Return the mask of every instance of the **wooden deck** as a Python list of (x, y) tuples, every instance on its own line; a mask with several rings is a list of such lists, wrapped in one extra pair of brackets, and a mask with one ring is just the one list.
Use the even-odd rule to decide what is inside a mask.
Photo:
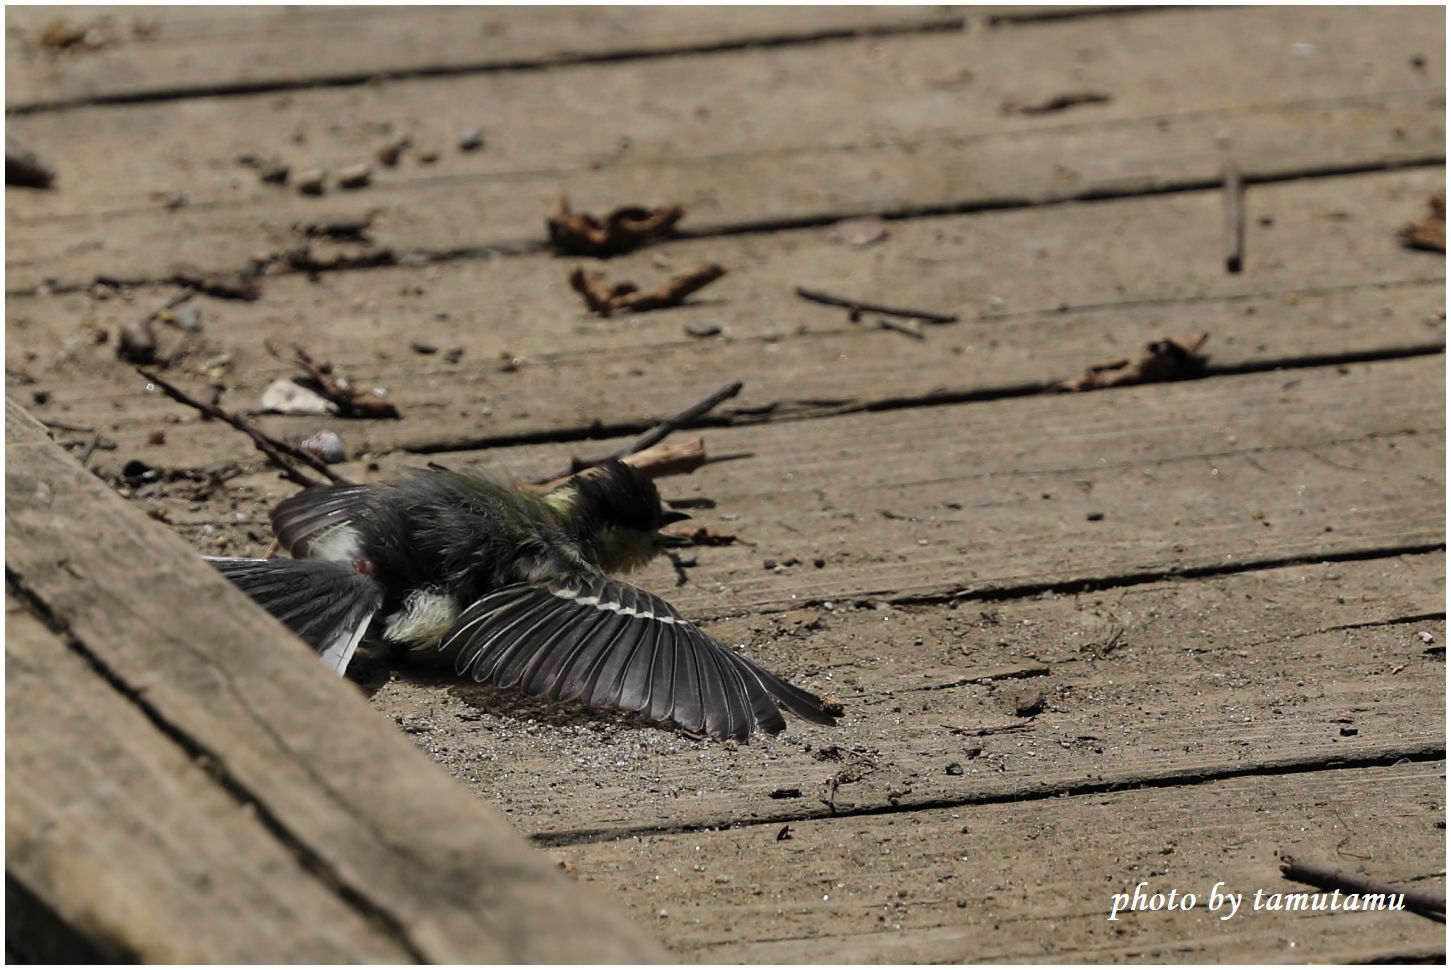
[[(535, 704), (380, 657), (364, 658), (353, 679), (390, 733), (405, 736), (590, 889), (634, 916), (615, 953), (648, 956), (639, 929), (683, 962), (1344, 961), (1443, 958), (1443, 926), (1408, 913), (1207, 912), (1209, 890), (1304, 892), (1278, 875), (1282, 852), (1411, 888), (1445, 887), (1445, 260), (1396, 238), (1445, 185), (1445, 12), (1435, 8), (83, 8), (7, 9), (7, 132), (59, 170), (53, 191), (7, 189), (7, 390), (74, 456), (202, 553), (260, 554), (270, 505), (292, 492), (239, 435), (171, 403), (115, 357), (119, 332), (173, 298), (178, 264), (234, 274), (305, 243), (295, 224), (373, 216), (368, 241), (311, 244), (383, 266), (263, 275), (255, 302), (196, 296), (200, 327), (167, 379), (249, 414), (272, 379), (292, 374), (263, 341), (297, 342), (360, 381), (388, 387), (402, 420), (328, 422), (357, 458), (340, 470), (363, 481), (431, 460), (537, 475), (631, 435), (733, 377), (746, 385), (703, 429), (711, 454), (750, 454), (661, 484), (667, 497), (714, 500), (696, 519), (743, 541), (695, 551), (685, 586), (662, 561), (639, 579), (772, 668), (844, 700), (844, 723), (731, 747)], [(473, 896), (454, 900), (413, 949), (316, 885), (297, 888), (296, 907), (337, 914), (325, 939), (246, 888), (273, 870), (214, 850), (175, 860), (178, 881), (242, 866), (220, 905), (251, 908), (297, 958), (448, 959)], [(543, 218), (561, 192), (581, 211), (681, 202), (683, 236), (605, 262), (550, 255)], [(17, 745), (16, 696), (34, 689), (135, 719), (128, 694), (70, 695), (39, 658), (54, 634), (36, 619), (66, 584), (8, 586), (7, 646), (12, 819)], [(681, 308), (605, 319), (589, 316), (564, 277), (577, 264), (647, 285), (701, 261), (729, 272)], [(1091, 364), (1193, 331), (1209, 333), (1203, 378), (1078, 394), (1045, 393)], [(404, 134), (413, 145), (365, 189), (312, 196), (261, 182), (242, 154), (338, 171)], [(916, 338), (796, 297), (797, 286), (959, 315)], [(1231, 162), (1247, 180), (1244, 271), (1226, 273), (1222, 171)], [(298, 658), (267, 703), (358, 704)], [(1112, 896), (1136, 886), (1198, 894), (1196, 910), (1108, 915)], [(364, 862), (377, 847), (328, 821), (302, 833), (326, 857)], [(161, 738), (129, 776), (205, 788)], [(365, 885), (412, 919), (428, 910), (406, 866)], [(888, 237), (865, 248), (841, 242), (837, 221), (885, 215)], [(96, 46), (46, 47), (39, 38), (58, 15), (92, 28)], [(135, 678), (173, 662), (155, 647), (111, 657)], [(185, 474), (222, 462), (243, 469), (205, 496)], [(257, 424), (282, 436), (316, 431), (320, 419), (266, 415)], [(240, 941), (223, 936), (156, 954), (236, 954)], [(258, 841), (246, 820), (224, 819), (195, 831)], [(21, 582), (39, 560), (16, 553), (13, 524), (6, 576)], [(1017, 110), (1076, 93), (1108, 98), (1040, 113)], [(333, 784), (363, 768), (317, 751)], [(1037, 689), (1043, 713), (1019, 719), (1016, 696)], [(158, 481), (124, 478), (133, 462), (163, 471)], [(51, 802), (23, 802), (37, 831)], [(9, 826), (11, 857), (35, 831)], [(182, 331), (158, 327), (164, 351)]]

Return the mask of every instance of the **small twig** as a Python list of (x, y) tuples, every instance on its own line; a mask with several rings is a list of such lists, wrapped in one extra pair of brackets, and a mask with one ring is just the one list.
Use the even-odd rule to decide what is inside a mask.
[(1227, 272), (1236, 274), (1242, 272), (1243, 264), (1245, 233), (1244, 186), (1242, 175), (1232, 162), (1225, 165), (1223, 176), (1224, 204), (1226, 225), (1226, 257), (1225, 264)]
[(616, 454), (587, 462), (575, 460), (571, 468), (552, 478), (522, 485), (523, 489), (535, 494), (544, 494), (563, 484), (580, 472), (614, 458), (618, 458), (634, 467), (651, 479), (681, 474), (689, 474), (706, 462), (703, 440), (698, 437), (687, 441), (668, 444), (662, 443), (632, 454)]
[(846, 308), (852, 312), (854, 320), (863, 312), (870, 312), (940, 324), (948, 324), (958, 322), (957, 316), (916, 309), (889, 306), (871, 302), (854, 300), (837, 296), (821, 291), (797, 286), (795, 291), (798, 296), (809, 301)]
[(663, 552), (672, 565), (676, 578), (676, 588), (682, 587), (687, 584), (688, 580), (687, 568), (694, 566), (696, 563), (693, 557), (689, 560), (684, 560), (675, 551), (667, 549)]
[(905, 324), (896, 322), (886, 317), (882, 317), (877, 320), (879, 328), (908, 336), (918, 340), (926, 340), (919, 326), (911, 323)]
[(92, 435), (80, 459), (80, 463), (83, 468), (87, 466), (92, 458), (100, 443), (101, 437), (101, 433), (98, 429)]
[(1342, 870), (1300, 861), (1288, 855), (1281, 855), (1281, 874), (1287, 879), (1325, 889), (1339, 889), (1360, 894), (1381, 895), (1400, 895), (1404, 897), (1405, 908), (1431, 919), (1441, 922), (1445, 921), (1445, 894), (1426, 891), (1398, 889), (1387, 884)]
[(569, 469), (529, 485), (530, 490), (549, 491), (579, 472), (614, 458), (625, 460), (653, 478), (692, 472), (706, 461), (703, 443), (697, 440), (684, 446), (661, 446), (660, 442), (669, 435), (701, 417), (724, 401), (738, 395), (744, 385), (737, 379), (676, 414), (664, 419), (625, 448), (595, 459), (572, 459)]
[(738, 395), (743, 387), (743, 382), (736, 379), (678, 413), (664, 419), (649, 431), (638, 438), (626, 449), (614, 457), (622, 457), (640, 452), (656, 444), (672, 433), (706, 414), (725, 401)]
[(976, 728), (969, 728), (946, 724), (940, 725), (955, 735), (970, 737), (976, 737), (1025, 730), (1031, 726), (1032, 718), (1024, 721)]
[(288, 480), (305, 487), (313, 487), (323, 484), (310, 478), (295, 468), (286, 458), (292, 458), (312, 468), (334, 483), (348, 483), (346, 479), (334, 472), (319, 459), (285, 442), (267, 435), (243, 419), (228, 412), (216, 405), (199, 401), (142, 367), (136, 367), (137, 372), (158, 387), (171, 398), (204, 414), (224, 421), (250, 437), (259, 449), (278, 465)]

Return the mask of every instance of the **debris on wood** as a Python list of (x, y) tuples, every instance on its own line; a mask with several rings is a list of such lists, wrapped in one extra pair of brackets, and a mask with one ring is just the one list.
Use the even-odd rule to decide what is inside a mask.
[(1446, 253), (1445, 191), (1432, 195), (1429, 200), (1430, 211), (1425, 219), (1402, 227), (1397, 233), (1407, 248)]
[(826, 691), (821, 694), (822, 709), (828, 714), (834, 717), (843, 717), (845, 714), (845, 705), (841, 698), (833, 692)]
[(660, 530), (665, 534), (681, 539), (684, 544), (709, 547), (730, 545), (739, 541), (736, 535), (701, 526), (679, 526)]
[(1226, 229), (1226, 256), (1225, 260), (1226, 272), (1239, 274), (1243, 267), (1245, 232), (1244, 187), (1242, 175), (1233, 163), (1227, 163), (1224, 169), (1223, 183)]
[(855, 247), (868, 247), (886, 239), (889, 234), (886, 222), (879, 217), (872, 216), (844, 220), (834, 224), (829, 235), (835, 241)]
[(269, 353), (277, 359), (296, 365), (308, 373), (304, 384), (338, 406), (338, 416), (348, 418), (400, 418), (401, 414), (393, 403), (386, 398), (386, 391), (379, 388), (357, 388), (349, 381), (336, 373), (331, 363), (317, 361), (300, 346), (293, 344), (293, 357), (284, 356), (273, 341), (267, 340), (265, 345)]
[(457, 142), (459, 150), (466, 153), (475, 151), (483, 147), (484, 141), (483, 134), (480, 129), (475, 128), (461, 133)]
[(690, 336), (703, 339), (719, 335), (723, 332), (721, 325), (709, 322), (697, 321), (686, 324), (685, 331)]
[(7, 137), (5, 141), (5, 185), (42, 189), (52, 188), (56, 174), (54, 169), (37, 155)]
[(1119, 358), (1092, 365), (1082, 376), (1066, 380), (1052, 386), (1052, 390), (1067, 392), (1085, 391), (1145, 383), (1165, 382), (1195, 378), (1204, 375), (1207, 358), (1198, 353), (1199, 348), (1207, 341), (1209, 334), (1201, 332), (1182, 337), (1161, 339), (1148, 344), (1144, 352), (1134, 359)]
[(276, 157), (265, 157), (251, 153), (245, 153), (237, 157), (238, 164), (256, 170), (260, 181), (267, 184), (285, 184), (289, 177), (291, 170), (290, 164)]
[(879, 317), (878, 322), (878, 328), (898, 333), (919, 340), (926, 340), (923, 332), (919, 321), (911, 319), (900, 323), (887, 317)]
[(372, 167), (363, 163), (345, 167), (338, 172), (337, 183), (340, 188), (347, 190), (359, 189), (370, 185), (372, 180)]
[(560, 254), (601, 257), (618, 255), (628, 252), (650, 239), (668, 235), (687, 210), (681, 205), (673, 205), (656, 208), (629, 206), (617, 208), (602, 220), (589, 213), (573, 214), (566, 197), (561, 195), (548, 215), (546, 222), (551, 245)]
[(330, 465), (347, 461), (347, 452), (342, 437), (336, 432), (329, 429), (322, 429), (312, 434), (298, 439), (294, 442), (299, 449)]
[(682, 305), (688, 296), (720, 278), (726, 271), (717, 264), (701, 264), (675, 274), (668, 281), (650, 290), (641, 290), (633, 282), (608, 283), (600, 273), (588, 272), (581, 267), (574, 268), (568, 276), (569, 284), (582, 296), (590, 310), (606, 318), (617, 312), (639, 313)]
[(291, 415), (337, 414), (337, 406), (316, 392), (306, 388), (289, 378), (281, 378), (272, 382), (263, 392), (260, 402), (260, 407), (263, 412)]
[(1289, 855), (1281, 855), (1280, 860), (1282, 876), (1288, 880), (1314, 886), (1321, 889), (1340, 890), (1348, 894), (1402, 896), (1405, 908), (1437, 921), (1444, 922), (1446, 913), (1445, 894), (1431, 891), (1397, 888), (1388, 884), (1342, 870), (1300, 861)]
[(338, 251), (325, 255), (317, 255), (310, 244), (273, 256), (293, 270), (310, 274), (325, 272), (397, 265), (398, 259), (393, 249), (383, 247), (354, 253)]
[(156, 362), (157, 341), (150, 317), (145, 319), (129, 321), (122, 326), (117, 343), (117, 358), (135, 364), (151, 364)]
[(412, 143), (411, 137), (407, 135), (401, 135), (377, 149), (375, 156), (379, 163), (389, 168), (396, 167), (404, 151), (411, 147)]
[(1019, 114), (1033, 116), (1053, 113), (1084, 105), (1110, 103), (1113, 96), (1100, 92), (1083, 91), (1059, 94), (1038, 103), (1025, 104), (1012, 100), (1005, 101), (1000, 108), (1002, 114)]
[(328, 238), (364, 242), (368, 241), (366, 233), (374, 221), (374, 216), (370, 214), (357, 218), (317, 222), (297, 223), (293, 225), (293, 230), (309, 238)]
[(795, 291), (798, 296), (809, 301), (849, 309), (852, 322), (858, 322), (862, 314), (868, 312), (889, 316), (920, 320), (925, 322), (937, 324), (949, 324), (957, 322), (958, 316), (930, 311), (894, 306), (837, 296), (823, 291), (797, 286)]
[(802, 797), (802, 790), (798, 787), (782, 787), (774, 789), (770, 792), (768, 797), (775, 799), (793, 799)]
[(238, 416), (231, 414), (215, 404), (196, 400), (145, 368), (137, 367), (137, 373), (160, 389), (171, 399), (201, 412), (204, 416), (221, 420), (249, 436), (257, 447), (280, 468), (288, 480), (305, 487), (312, 487), (322, 484), (303, 473), (289, 459), (294, 459), (317, 471), (330, 481), (337, 483), (347, 483), (346, 479), (334, 472), (318, 458), (288, 443), (272, 437)]
[(777, 833), (774, 840), (778, 842), (792, 839), (792, 829), (790, 825), (786, 823)]
[(322, 195), (326, 189), (327, 172), (323, 169), (315, 168), (299, 173), (296, 182), (297, 190), (303, 194), (317, 196)]
[(1015, 698), (1015, 713), (1021, 717), (1031, 717), (1043, 711), (1045, 702), (1045, 698), (1042, 690), (1035, 688), (1028, 688), (1018, 693)]
[(194, 267), (182, 265), (175, 269), (170, 281), (201, 293), (220, 299), (255, 301), (261, 296), (261, 285), (258, 279), (235, 273), (208, 272)]
[(64, 18), (56, 18), (47, 23), (43, 29), (39, 39), (41, 45), (52, 50), (60, 51), (97, 50), (105, 45), (106, 39), (103, 33), (97, 28), (83, 24), (76, 24)]
[(973, 737), (978, 737), (1024, 730), (1028, 729), (1033, 722), (1029, 720), (1006, 724), (972, 728), (945, 724), (941, 726), (956, 736)]
[(670, 444), (663, 443), (666, 437), (706, 414), (724, 401), (738, 394), (744, 385), (739, 381), (732, 381), (681, 411), (662, 420), (624, 449), (593, 459), (572, 458), (569, 467), (557, 475), (527, 483), (520, 487), (539, 495), (552, 490), (579, 472), (612, 459), (617, 458), (633, 466), (652, 479), (674, 475), (691, 473), (707, 461), (703, 441), (700, 437)]

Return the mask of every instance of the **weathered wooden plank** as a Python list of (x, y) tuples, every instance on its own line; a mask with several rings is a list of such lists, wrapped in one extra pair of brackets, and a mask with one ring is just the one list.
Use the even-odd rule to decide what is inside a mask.
[[(222, 7), (132, 7), (78, 7), (12, 8), (6, 15), (7, 109), (81, 100), (316, 84), (415, 73), (423, 74), (530, 67), (581, 60), (647, 56), (753, 44), (802, 43), (814, 38), (963, 29), (970, 17), (978, 19), (1004, 10), (975, 11), (946, 7), (666, 7), (645, 11), (598, 7)], [(103, 45), (93, 50), (58, 53), (39, 43), (47, 26), (58, 19), (95, 30)]]
[[(6, 787), (7, 875), (29, 896), (59, 910), (60, 920), (111, 959), (176, 963), (229, 962), (405, 962), (409, 952), (315, 876), (249, 809), (226, 794), (206, 768), (150, 723), (135, 704), (113, 688), (32, 613), (6, 593)], [(11, 918), (7, 943), (35, 962), (51, 962), (65, 941), (34, 933), (32, 920)]]
[[(563, 278), (568, 264), (542, 257), (324, 276), (317, 284), (295, 277), (272, 280), (256, 305), (200, 299), (206, 347), (193, 365), (225, 352), (231, 360), (225, 407), (254, 409), (267, 382), (290, 371), (264, 351), (263, 340), (298, 341), (356, 378), (389, 388), (405, 416), (403, 421), (337, 425), (354, 450), (464, 448), (483, 440), (576, 431), (596, 423), (645, 424), (733, 376), (747, 379), (744, 393), (717, 414), (741, 419), (778, 418), (913, 399), (971, 397), (1045, 385), (1171, 334), (1205, 330), (1214, 366), (1233, 368), (1427, 350), (1444, 343), (1442, 264), (1431, 255), (1407, 251), (1394, 239), (1392, 212), (1412, 210), (1441, 185), (1442, 172), (1428, 169), (1263, 186), (1250, 191), (1249, 261), (1242, 275), (1223, 274), (1219, 244), (1220, 202), (1212, 192), (899, 222), (882, 245), (864, 252), (834, 243), (828, 230), (690, 241), (611, 262), (610, 274), (642, 280), (706, 259), (733, 270), (689, 308), (606, 321), (588, 317)], [(115, 337), (126, 324), (166, 301), (169, 290), (147, 287), (122, 300), (77, 293), (10, 300), (7, 368), (43, 394), (40, 417), (104, 430), (119, 446), (96, 460), (113, 472), (135, 457), (156, 465), (195, 465), (251, 455), (250, 444), (151, 392), (115, 356)], [(843, 312), (799, 301), (792, 288), (802, 284), (959, 314), (963, 323), (925, 329), (921, 342), (877, 329), (874, 316), (852, 326)], [(311, 433), (317, 419), (266, 417), (259, 423), (278, 434)], [(456, 366), (409, 350), (410, 339), (465, 351)], [(683, 326), (704, 321), (724, 328), (721, 339), (687, 338)], [(164, 446), (145, 443), (162, 422), (172, 422)], [(184, 372), (176, 381), (200, 389), (202, 375)], [(518, 358), (523, 366), (505, 373), (498, 362)]]
[[(1436, 753), (1444, 744), (1443, 662), (1420, 636), (1444, 644), (1443, 554), (1266, 569), (1191, 581), (1157, 581), (1072, 596), (982, 604), (905, 606), (834, 604), (710, 624), (711, 632), (804, 684), (839, 693), (847, 715), (835, 730), (793, 723), (788, 734), (733, 750), (577, 712), (552, 709), (451, 677), (376, 665), (363, 678), (375, 706), (398, 721), (436, 760), (548, 844), (560, 845), (658, 832), (790, 822), (829, 815), (830, 780), (843, 771), (861, 774), (831, 796), (836, 812), (853, 814), (1030, 799), (1148, 784), (1189, 783), (1244, 773), (1301, 770), (1332, 762), (1367, 763)], [(1041, 689), (1045, 710), (1029, 721), (1014, 715), (1016, 694)], [(1020, 724), (1027, 729), (964, 737), (948, 730), (999, 727)]]
[[(892, 38), (867, 44), (744, 52), (652, 62), (624, 72), (605, 65), (526, 75), (499, 75), (266, 98), (200, 99), (181, 106), (116, 107), (25, 118), (17, 134), (56, 153), (84, 139), (61, 191), (8, 198), (10, 289), (26, 288), (48, 278), (74, 283), (104, 273), (125, 278), (162, 276), (178, 259), (237, 268), (258, 253), (296, 244), (288, 228), (295, 221), (377, 210), (377, 240), (398, 250), (449, 250), (541, 237), (541, 216), (561, 189), (586, 208), (606, 208), (630, 199), (675, 197), (691, 206), (693, 229), (856, 212), (1002, 204), (1211, 182), (1228, 156), (1251, 178), (1440, 158), (1442, 105), (1438, 53), (1428, 53), (1425, 82), (1407, 67), (1383, 64), (1386, 50), (1418, 45), (1427, 29), (1418, 10), (1345, 26), (1351, 13), (1269, 10), (1181, 11), (1107, 22), (1085, 21), (1036, 27), (1004, 45), (987, 36)], [(263, 185), (233, 161), (241, 152), (279, 153), (333, 168), (372, 154), (383, 120), (445, 145), (461, 123), (499, 131), (498, 143), (483, 153), (448, 153), (436, 166), (383, 172), (375, 189), (309, 199)], [(1115, 99), (1079, 124), (999, 112), (1006, 99), (1032, 100), (1089, 84), (1108, 88)], [(1349, 78), (1332, 59), (1291, 57), (1291, 44), (1318, 42), (1367, 68)], [(959, 88), (941, 82), (970, 64), (978, 80)], [(1121, 89), (1125, 64), (1150, 81)], [(481, 106), (498, 114), (469, 120), (449, 114)], [(1223, 71), (1226, 50), (1255, 70)], [(561, 97), (561, 91), (590, 90), (590, 100)], [(319, 116), (335, 120), (326, 133), (315, 130)], [(791, 111), (761, 111), (761, 104), (791, 105)], [(165, 207), (184, 190), (191, 204)], [(290, 131), (302, 133), (304, 145), (284, 141)]]
[[(679, 604), (711, 617), (814, 601), (867, 597), (905, 599), (1004, 591), (1439, 543), (1444, 540), (1443, 359), (1439, 356), (1122, 389), (1072, 398), (1051, 395), (848, 415), (815, 421), (712, 430), (706, 442), (714, 453), (752, 455), (666, 484), (668, 498), (708, 496), (719, 504), (697, 520), (753, 543), (708, 551), (711, 571), (680, 592)], [(266, 507), (293, 489), (268, 477), (252, 479), (257, 492), (234, 497), (236, 513), (169, 507), (174, 522), (248, 550), (239, 528), (263, 526)], [(518, 449), (485, 461), (526, 477), (552, 473), (577, 446), (548, 445)], [(421, 460), (401, 455), (358, 477), (393, 474)], [(808, 563), (781, 574), (760, 568), (763, 558)], [(660, 563), (647, 575), (658, 585), (673, 582), (669, 565)]]
[[(789, 841), (775, 841), (777, 826), (651, 838), (563, 850), (582, 878), (607, 885), (643, 919), (653, 918), (679, 959), (694, 962), (1197, 962), (1373, 962), (1442, 957), (1445, 943), (1442, 926), (1407, 912), (1255, 912), (1253, 895), (1313, 891), (1279, 878), (1277, 853), (1319, 859), (1422, 890), (1443, 886), (1445, 762), (1271, 777), (1252, 776), (1190, 787), (792, 824)], [(1149, 894), (1175, 889), (1198, 897), (1192, 910), (1126, 913), (1109, 923), (1111, 897), (1142, 882)], [(1207, 908), (1215, 884), (1246, 896), (1237, 916)]]
[[(644, 934), (592, 895), (578, 895), (499, 820), (426, 762), (310, 656), (306, 648), (195, 559), (196, 554), (67, 458), (19, 407), (7, 402), (6, 488), (7, 588), (45, 615), (73, 650), (104, 675), (108, 683), (190, 756), (201, 756), (233, 800), (246, 807), (312, 872), (390, 943), (416, 961), (650, 959), (656, 952)], [(122, 922), (138, 904), (108, 892), (87, 900)], [(24, 845), (17, 832), (7, 831), (7, 844)], [(218, 910), (213, 918), (230, 921), (234, 914)]]

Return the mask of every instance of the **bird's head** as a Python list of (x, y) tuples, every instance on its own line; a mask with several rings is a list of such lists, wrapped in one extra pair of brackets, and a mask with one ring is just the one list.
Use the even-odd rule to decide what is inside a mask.
[(654, 482), (632, 466), (617, 459), (611, 459), (580, 473), (548, 494), (544, 500), (559, 513), (584, 544), (588, 546), (599, 566), (608, 572), (626, 572), (644, 565), (661, 550), (661, 526), (688, 518), (686, 514), (664, 508)]

